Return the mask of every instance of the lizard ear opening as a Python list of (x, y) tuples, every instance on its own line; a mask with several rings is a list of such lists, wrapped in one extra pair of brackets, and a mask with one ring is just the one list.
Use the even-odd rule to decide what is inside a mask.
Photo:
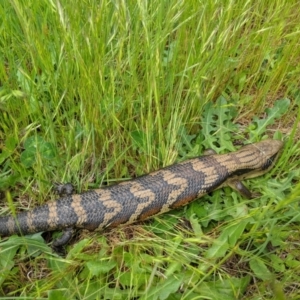
[(274, 154), (273, 156), (266, 160), (266, 163), (262, 166), (262, 170), (264, 170), (264, 171), (269, 169), (274, 163), (277, 159), (278, 157), (278, 153)]

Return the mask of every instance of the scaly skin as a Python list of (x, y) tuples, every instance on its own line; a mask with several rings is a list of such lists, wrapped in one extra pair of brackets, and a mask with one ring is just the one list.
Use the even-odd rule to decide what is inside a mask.
[[(185, 205), (198, 198), (225, 185), (229, 185), (248, 197), (252, 194), (244, 187), (240, 180), (261, 175), (269, 170), (274, 164), (283, 145), (282, 141), (272, 140), (266, 140), (261, 142), (244, 146), (239, 151), (219, 155), (215, 154), (203, 156), (172, 165), (152, 173), (111, 186), (61, 198), (54, 202), (49, 202), (30, 211), (20, 213), (15, 216), (0, 217), (0, 236), (8, 236), (14, 234), (21, 234), (25, 235), (29, 233), (76, 228), (83, 228), (91, 230), (101, 230), (123, 224), (128, 224), (154, 216)], [(56, 244), (59, 245), (64, 244), (67, 240), (63, 239)]]

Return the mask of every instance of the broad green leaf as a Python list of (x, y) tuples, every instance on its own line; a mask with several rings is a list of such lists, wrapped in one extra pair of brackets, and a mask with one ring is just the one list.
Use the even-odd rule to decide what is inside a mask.
[(208, 250), (206, 253), (206, 257), (209, 258), (216, 258), (224, 256), (226, 252), (230, 247), (234, 247), (235, 246), (237, 241), (241, 236), (243, 233), (245, 228), (248, 223), (248, 220), (242, 220), (232, 225), (227, 226), (222, 232), (220, 236), (214, 241), (212, 246)]
[(146, 151), (146, 135), (143, 131), (139, 130), (134, 130), (136, 131), (132, 131), (131, 134), (132, 141), (135, 148), (142, 152)]
[(24, 142), (24, 146), (25, 150), (21, 153), (20, 158), (21, 163), (27, 168), (31, 167), (36, 161), (38, 156), (39, 158), (49, 160), (54, 158), (56, 154), (56, 150), (54, 146), (54, 145), (49, 142), (46, 142), (42, 137), (37, 135), (38, 136), (34, 136), (30, 137)]
[(48, 299), (51, 300), (65, 300), (66, 298), (66, 294), (67, 294), (66, 290), (49, 290), (48, 293)]
[(1, 243), (0, 246), (0, 269), (2, 270), (0, 273), (0, 287), (4, 281), (9, 273), (9, 271), (13, 268), (14, 264), (14, 258), (19, 248), (19, 245), (8, 245), (3, 247), (3, 243)]
[(83, 239), (74, 245), (68, 252), (67, 258), (69, 259), (73, 259), (73, 258), (78, 256), (82, 254), (84, 248), (88, 245), (89, 245), (89, 240), (87, 239)]
[(104, 274), (108, 272), (113, 269), (116, 265), (116, 262), (114, 261), (101, 260), (97, 261), (91, 261), (93, 260), (86, 262), (86, 265), (90, 272), (92, 276), (97, 276), (101, 274)]
[(229, 249), (229, 245), (227, 241), (225, 240), (221, 240), (219, 237), (218, 239), (214, 241), (212, 245), (207, 251), (205, 257), (208, 258), (214, 258), (212, 259), (218, 258), (224, 256), (228, 249)]
[(213, 281), (204, 282), (199, 286), (197, 288), (198, 294), (203, 297), (203, 299), (219, 300), (220, 299), (228, 300), (235, 299), (239, 299), (244, 293), (247, 287), (250, 282), (251, 278), (250, 276), (246, 276), (239, 278), (234, 277)]
[(57, 255), (53, 253), (51, 248), (45, 244), (45, 242), (39, 237), (40, 233), (36, 233), (38, 234), (23, 236), (14, 236), (16, 235), (11, 236), (8, 240), (1, 243), (1, 247), (2, 251), (13, 246), (16, 246), (21, 247), (21, 246), (30, 248), (30, 252), (34, 249), (36, 250), (34, 251), (39, 251), (55, 256)]
[(138, 288), (141, 286), (145, 286), (147, 283), (149, 279), (149, 274), (144, 274), (140, 272), (134, 272), (131, 268), (131, 272), (126, 271), (121, 274), (118, 275), (118, 279), (120, 283), (124, 286), (129, 287), (133, 287)]
[(151, 287), (149, 290), (141, 299), (148, 299), (146, 300), (155, 299), (164, 300), (168, 298), (171, 294), (176, 292), (179, 288), (183, 281), (184, 276), (182, 275), (175, 275), (177, 276), (172, 276), (168, 278), (163, 280), (155, 286)]
[(249, 264), (252, 271), (254, 272), (255, 276), (262, 280), (267, 281), (269, 281), (273, 279), (274, 277), (265, 264), (260, 258), (256, 257), (255, 257), (251, 259)]
[(276, 272), (284, 272), (286, 268), (285, 269), (285, 264), (283, 260), (279, 256), (274, 254), (270, 254), (270, 256), (269, 256), (272, 263), (272, 269), (273, 267)]
[(195, 236), (200, 237), (203, 235), (203, 232), (200, 224), (199, 223), (198, 217), (197, 219), (195, 215), (192, 215), (189, 219), (190, 222), (193, 230), (195, 234)]
[(247, 219), (243, 219), (245, 220), (242, 220), (232, 226), (227, 227), (226, 229), (228, 228), (228, 230), (226, 230), (226, 235), (227, 233), (229, 244), (232, 248), (233, 247), (235, 246), (238, 240), (242, 235), (246, 227), (249, 222)]

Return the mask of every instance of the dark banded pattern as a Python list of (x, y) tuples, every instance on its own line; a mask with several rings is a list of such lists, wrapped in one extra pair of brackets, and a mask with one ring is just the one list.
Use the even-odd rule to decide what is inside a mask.
[(241, 184), (236, 184), (240, 180), (261, 175), (270, 169), (274, 164), (283, 145), (282, 141), (266, 140), (261, 142), (244, 146), (238, 151), (220, 155), (215, 154), (203, 156), (182, 162), (134, 179), (104, 188), (88, 191), (84, 193), (64, 197), (29, 211), (20, 213), (16, 217), (10, 216), (0, 218), (0, 235), (5, 236), (16, 234), (24, 234), (45, 231), (59, 230), (73, 228), (83, 228), (91, 230), (100, 230), (117, 226), (121, 224), (128, 224), (148, 218), (188, 204), (189, 202), (225, 185), (229, 185), (249, 196), (250, 191), (241, 191), (246, 188)]

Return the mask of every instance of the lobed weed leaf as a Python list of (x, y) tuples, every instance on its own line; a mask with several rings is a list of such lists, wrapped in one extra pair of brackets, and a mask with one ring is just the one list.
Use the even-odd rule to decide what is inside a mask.
[(258, 141), (258, 138), (261, 137), (266, 130), (268, 126), (274, 124), (274, 122), (285, 114), (287, 113), (288, 109), (290, 106), (290, 100), (286, 98), (284, 99), (277, 100), (272, 108), (268, 108), (265, 110), (266, 116), (267, 117), (261, 118), (260, 118), (256, 116), (253, 118), (253, 122), (251, 124), (248, 128), (248, 129), (250, 136), (250, 140), (253, 141)]

